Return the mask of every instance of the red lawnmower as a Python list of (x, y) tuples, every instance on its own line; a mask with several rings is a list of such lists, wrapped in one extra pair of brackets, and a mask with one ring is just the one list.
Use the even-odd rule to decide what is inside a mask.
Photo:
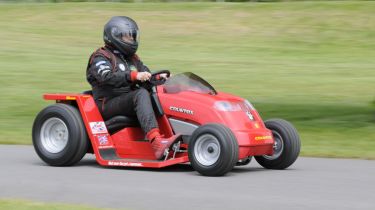
[(125, 116), (117, 116), (104, 121), (89, 90), (81, 94), (45, 94), (43, 99), (56, 101), (56, 103), (45, 108), (38, 114), (34, 122), (32, 132), (34, 148), (41, 159), (51, 166), (70, 166), (81, 160), (86, 153), (94, 153), (99, 164), (104, 166), (160, 168), (172, 165), (190, 162), (193, 168), (201, 174), (209, 176), (222, 176), (231, 170), (235, 165), (247, 165), (253, 156), (259, 164), (268, 169), (285, 169), (295, 162), (300, 152), (300, 140), (297, 132), (293, 125), (283, 119), (274, 119), (263, 122), (256, 110), (249, 101), (233, 95), (217, 91), (207, 82), (193, 73), (186, 73), (178, 74), (166, 80), (158, 80), (157, 74), (170, 73), (166, 69), (153, 74), (149, 83), (151, 87), (151, 97), (161, 133), (168, 137), (177, 134), (181, 135), (172, 146), (164, 152), (163, 160), (157, 160), (136, 119)]

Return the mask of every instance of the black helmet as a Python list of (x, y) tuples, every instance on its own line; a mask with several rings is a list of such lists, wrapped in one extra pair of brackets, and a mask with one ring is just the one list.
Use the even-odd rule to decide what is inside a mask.
[(137, 50), (138, 46), (139, 38), (139, 30), (137, 25), (135, 21), (128, 17), (124, 16), (115, 16), (108, 21), (104, 27), (104, 32), (103, 37), (105, 44), (113, 47), (118, 50), (126, 56), (133, 56)]

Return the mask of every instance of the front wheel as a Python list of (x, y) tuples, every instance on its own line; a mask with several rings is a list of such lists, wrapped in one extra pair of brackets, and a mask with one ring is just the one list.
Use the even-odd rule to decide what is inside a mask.
[(207, 176), (221, 176), (233, 169), (238, 160), (238, 144), (236, 139), (234, 135), (230, 129), (223, 125), (219, 124), (208, 124), (202, 126), (195, 130), (191, 137), (189, 144), (188, 151), (189, 159), (193, 168), (201, 174)]
[(287, 121), (280, 119), (265, 120), (265, 124), (268, 129), (272, 131), (273, 136), (274, 140), (274, 147), (273, 145), (274, 153), (272, 156), (265, 155), (261, 156), (255, 156), (256, 161), (265, 168), (272, 169), (283, 169), (287, 168), (295, 162), (298, 157), (300, 150), (301, 145), (300, 140), (298, 133), (296, 129), (292, 124)]

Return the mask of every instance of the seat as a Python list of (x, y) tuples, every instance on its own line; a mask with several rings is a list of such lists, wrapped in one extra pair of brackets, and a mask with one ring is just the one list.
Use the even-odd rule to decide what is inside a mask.
[(107, 128), (109, 133), (112, 134), (121, 129), (127, 127), (136, 127), (140, 126), (137, 118), (136, 118), (120, 115), (116, 116), (115, 116), (105, 121), (105, 124)]

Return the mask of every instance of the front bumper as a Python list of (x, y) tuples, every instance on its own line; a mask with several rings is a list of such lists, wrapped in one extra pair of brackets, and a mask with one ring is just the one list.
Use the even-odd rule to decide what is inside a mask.
[(239, 159), (241, 159), (246, 158), (250, 156), (269, 155), (273, 155), (273, 149), (274, 141), (273, 136), (271, 131), (265, 128), (261, 128), (257, 129), (253, 129), (244, 131), (233, 131), (234, 134), (237, 140), (239, 147)]

